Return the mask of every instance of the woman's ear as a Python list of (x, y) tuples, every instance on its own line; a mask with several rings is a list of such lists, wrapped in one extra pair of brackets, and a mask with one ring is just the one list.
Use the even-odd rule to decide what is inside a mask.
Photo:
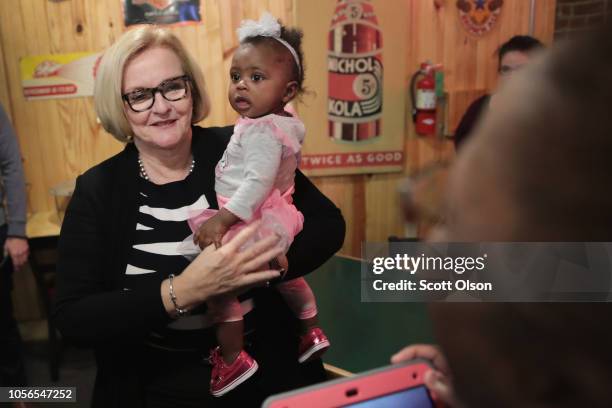
[(283, 103), (287, 103), (294, 99), (297, 93), (298, 85), (297, 81), (289, 81), (286, 86), (285, 93), (283, 96)]

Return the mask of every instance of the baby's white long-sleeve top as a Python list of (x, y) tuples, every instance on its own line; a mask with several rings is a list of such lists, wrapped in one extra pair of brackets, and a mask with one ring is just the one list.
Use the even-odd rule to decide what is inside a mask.
[(281, 194), (293, 186), (296, 169), (299, 163), (301, 146), (305, 135), (305, 127), (298, 118), (271, 114), (256, 119), (242, 118), (237, 121), (234, 132), (224, 153), (216, 168), (216, 177), (215, 190), (218, 195), (230, 199), (225, 208), (244, 221), (249, 221), (272, 190), (278, 189)]

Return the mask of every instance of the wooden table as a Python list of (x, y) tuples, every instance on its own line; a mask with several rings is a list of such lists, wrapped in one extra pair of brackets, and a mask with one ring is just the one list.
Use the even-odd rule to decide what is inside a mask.
[(361, 289), (360, 260), (335, 255), (328, 262), (306, 277), (314, 292), (317, 300), (320, 322), (333, 345), (323, 357), (324, 362), (353, 373), (359, 372), (389, 364), (391, 355), (410, 343), (433, 343), (432, 329), (425, 308), (423, 303), (361, 303)]
[(52, 211), (42, 211), (33, 213), (28, 216), (26, 227), (26, 234), (29, 239), (41, 238), (46, 237), (59, 236), (61, 224), (58, 214), (61, 212), (63, 218), (63, 212), (65, 211), (75, 187), (76, 179), (72, 179), (61, 182), (50, 189), (50, 194), (54, 197), (56, 210)]
[(60, 232), (61, 223), (56, 211), (46, 211), (44, 212), (37, 212), (28, 216), (26, 226), (26, 236), (30, 239), (54, 236), (58, 236)]

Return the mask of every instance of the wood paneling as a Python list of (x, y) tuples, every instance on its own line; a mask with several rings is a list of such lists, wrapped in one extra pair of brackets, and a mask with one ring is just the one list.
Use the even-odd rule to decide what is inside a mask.
[[(0, 99), (11, 114), (20, 140), (29, 189), (30, 211), (37, 212), (54, 210), (54, 202), (49, 193), (50, 187), (72, 178), (121, 149), (121, 145), (103, 131), (96, 121), (91, 98), (83, 98), (27, 102), (22, 96), (18, 69), (19, 59), (27, 55), (84, 51), (102, 51), (124, 32), (120, 0), (80, 0), (60, 1), (36, 0), (0, 1), (0, 78), (6, 78), (6, 83), (0, 84)], [(443, 6), (436, 9), (433, 0), (388, 0), (384, 7), (407, 8), (408, 15), (406, 91), (412, 73), (423, 60), (443, 63), (446, 77), (446, 89), (451, 96), (451, 121), (456, 122), (469, 100), (465, 95), (476, 94), (493, 89), (496, 81), (496, 48), (512, 35), (528, 33), (530, 0), (506, 0), (500, 20), (492, 32), (479, 39), (472, 37), (463, 30), (459, 21), (454, 0), (437, 1)], [(396, 188), (403, 177), (432, 162), (452, 156), (452, 143), (447, 140), (427, 140), (416, 138), (411, 123), (406, 123), (406, 169), (404, 173), (377, 175), (315, 178), (316, 184), (340, 206), (347, 220), (348, 234), (342, 253), (359, 256), (362, 241), (383, 241), (390, 235), (404, 235), (404, 226), (399, 212)], [(173, 28), (200, 63), (204, 71), (212, 100), (212, 112), (203, 125), (223, 125), (233, 123), (236, 117), (226, 100), (229, 59), (237, 41), (234, 31), (240, 20), (247, 18), (257, 18), (263, 10), (269, 10), (290, 25), (294, 20), (294, 3), (290, 0), (201, 0), (203, 24)], [(555, 0), (537, 0), (535, 35), (548, 44), (553, 34)]]
[(3, 106), (9, 118), (13, 115), (12, 114), (9, 93), (8, 83), (8, 79), (5, 67), (3, 44), (2, 38), (0, 36), (0, 102)]

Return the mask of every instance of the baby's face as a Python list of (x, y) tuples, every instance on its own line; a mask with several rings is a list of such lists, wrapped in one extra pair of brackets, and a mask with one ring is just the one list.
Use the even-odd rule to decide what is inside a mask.
[(294, 95), (295, 81), (291, 81), (291, 65), (287, 63), (287, 59), (268, 45), (262, 44), (256, 45), (247, 43), (240, 45), (233, 57), (230, 73), (230, 83), (228, 93), (229, 102), (235, 111), (246, 117), (255, 118), (272, 113), (279, 113), (283, 110), (284, 106)]

